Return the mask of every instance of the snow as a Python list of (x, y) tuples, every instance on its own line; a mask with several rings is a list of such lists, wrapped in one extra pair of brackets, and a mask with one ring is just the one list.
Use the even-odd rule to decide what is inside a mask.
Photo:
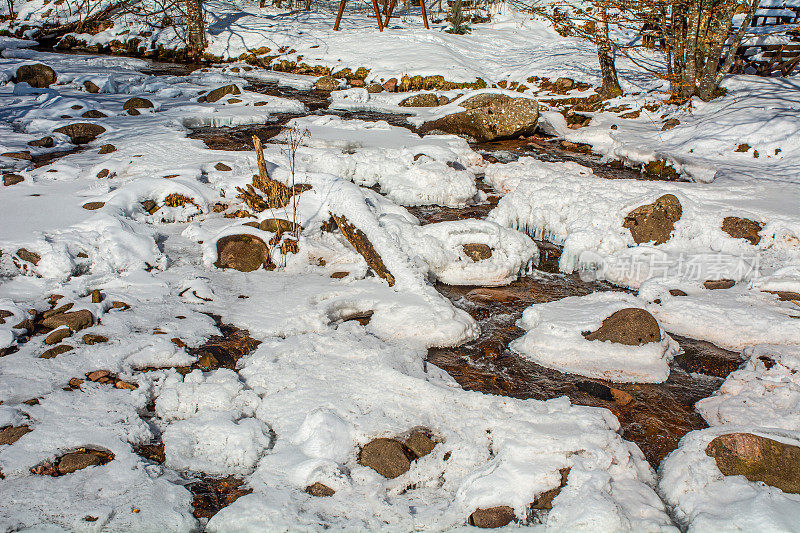
[(541, 365), (561, 371), (618, 382), (664, 382), (669, 374), (669, 363), (678, 350), (677, 343), (660, 329), (661, 340), (636, 346), (597, 340), (587, 340), (581, 333), (597, 330), (605, 319), (617, 311), (628, 308), (645, 308), (645, 302), (629, 294), (609, 291), (565, 298), (552, 302), (532, 305), (525, 310), (517, 325), (526, 331), (525, 335), (510, 344), (510, 348), (524, 358)]

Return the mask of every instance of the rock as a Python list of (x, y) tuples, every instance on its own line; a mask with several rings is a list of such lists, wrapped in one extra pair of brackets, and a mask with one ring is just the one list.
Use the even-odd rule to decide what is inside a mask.
[(39, 357), (45, 359), (49, 359), (70, 351), (74, 349), (74, 347), (65, 344), (61, 344), (49, 349), (42, 353)]
[(468, 520), (469, 525), (481, 528), (497, 528), (505, 526), (515, 519), (515, 514), (513, 509), (508, 506), (499, 506), (483, 509), (478, 509), (471, 514)]
[(81, 115), (82, 118), (106, 118), (107, 116), (106, 114), (98, 110), (88, 110)]
[(395, 92), (397, 89), (398, 83), (398, 79), (396, 78), (391, 78), (382, 84), (382, 86), (386, 91), (391, 92)]
[(67, 135), (72, 143), (78, 145), (87, 144), (93, 141), (100, 135), (106, 131), (105, 128), (99, 125), (90, 123), (75, 123), (55, 129), (54, 132)]
[(404, 443), (407, 449), (410, 450), (417, 459), (422, 457), (430, 453), (436, 445), (436, 443), (432, 438), (431, 432), (423, 428), (418, 428), (413, 430)]
[(388, 282), (389, 286), (393, 286), (395, 282), (393, 275), (387, 269), (380, 256), (375, 250), (372, 244), (363, 232), (354, 226), (343, 216), (331, 215), (342, 233), (353, 246), (358, 253), (362, 255), (371, 269), (380, 277), (384, 279)]
[(35, 147), (50, 148), (54, 146), (54, 139), (50, 136), (46, 136), (40, 139), (31, 141), (27, 143), (30, 146)]
[(500, 94), (479, 94), (459, 103), (466, 111), (452, 114), (424, 124), (420, 129), (420, 133), (426, 133), (434, 131), (443, 131), (447, 133), (466, 135), (478, 141), (483, 142), (532, 134), (535, 129), (539, 115), (538, 104), (535, 100), (524, 98), (514, 98)]
[(664, 122), (661, 131), (666, 131), (675, 127), (679, 125), (680, 124), (679, 120), (674, 118), (670, 118)]
[(35, 265), (41, 260), (41, 256), (37, 253), (29, 251), (25, 248), (21, 248), (17, 250), (16, 254), (19, 258), (23, 260), (31, 263)]
[(231, 167), (221, 162), (218, 162), (214, 167), (216, 170), (221, 171), (231, 171), (232, 169)]
[(563, 468), (559, 470), (561, 477), (560, 485), (554, 488), (537, 495), (534, 501), (531, 505), (531, 509), (535, 510), (544, 511), (552, 509), (552, 501), (560, 492), (562, 488), (566, 485), (570, 469), (571, 468)]
[(153, 103), (149, 100), (144, 98), (138, 97), (132, 97), (126, 101), (123, 105), (123, 110), (128, 111), (132, 109), (147, 109), (154, 108)]
[(723, 475), (741, 475), (753, 482), (761, 482), (789, 493), (800, 493), (800, 447), (783, 443), (769, 438), (747, 433), (732, 433), (719, 436), (712, 440), (707, 447), (705, 453), (714, 459), (718, 468)]
[(5, 157), (14, 159), (31, 161), (32, 157), (29, 151), (21, 151), (19, 152), (8, 152), (0, 154), (0, 157)]
[(440, 96), (439, 96), (437, 100), (438, 102), (438, 106), (442, 106), (447, 104), (451, 102), (452, 101), (449, 97), (442, 95)]
[(286, 232), (292, 233), (300, 229), (300, 225), (296, 223), (283, 219), (269, 218), (262, 221), (256, 226), (263, 231), (274, 233), (278, 235), (281, 235)]
[(575, 88), (575, 82), (573, 79), (565, 77), (559, 77), (553, 84), (552, 89), (554, 92), (561, 93), (565, 93)]
[(96, 84), (89, 80), (85, 80), (87, 81), (84, 81), (83, 85), (86, 91), (93, 94), (96, 94), (100, 92), (100, 88)]
[(110, 376), (111, 372), (108, 370), (96, 370), (86, 374), (87, 379), (93, 382), (99, 382), (102, 378), (106, 378)]
[(334, 272), (329, 276), (333, 279), (341, 279), (346, 278), (349, 274), (349, 272), (345, 271), (336, 271), (338, 272)]
[[(58, 314), (64, 313), (74, 307), (74, 303), (68, 303), (64, 305), (44, 312), (40, 318), (45, 319)], [(55, 303), (51, 304), (55, 306)]]
[(410, 460), (406, 453), (402, 444), (396, 440), (388, 438), (378, 438), (365, 445), (360, 452), (358, 460), (361, 465), (371, 468), (386, 478), (393, 479), (407, 472), (410, 468)]
[(0, 445), (8, 445), (12, 444), (28, 433), (32, 431), (27, 425), (22, 425), (20, 426), (9, 426), (0, 430)]
[(384, 91), (384, 87), (381, 85), (377, 83), (373, 83), (366, 86), (367, 92), (370, 93), (374, 94), (375, 93), (379, 93)]
[(264, 241), (257, 237), (249, 235), (231, 235), (220, 238), (217, 242), (218, 261), (214, 265), (219, 268), (230, 268), (244, 272), (251, 272), (272, 263), (271, 262), (268, 248)]
[(91, 293), (91, 299), (92, 303), (101, 303), (103, 299), (101, 291), (98, 289), (93, 289)]
[(583, 336), (590, 341), (607, 341), (622, 344), (636, 346), (661, 341), (661, 335), (658, 323), (654, 317), (644, 309), (636, 308), (627, 308), (615, 312), (604, 320), (600, 328), (593, 332), (583, 332)]
[(315, 89), (321, 91), (331, 92), (339, 89), (340, 85), (340, 81), (330, 76), (321, 76), (315, 83)]
[(636, 208), (626, 216), (623, 227), (629, 229), (634, 240), (638, 244), (653, 242), (657, 244), (662, 244), (669, 240), (676, 222), (681, 218), (682, 208), (678, 198), (671, 194), (667, 194), (660, 197), (651, 204), (644, 205)]
[(492, 254), (492, 250), (491, 247), (485, 244), (471, 243), (462, 245), (462, 249), (466, 255), (475, 262), (491, 258)]
[(59, 343), (66, 338), (71, 336), (73, 333), (70, 329), (66, 327), (62, 327), (55, 330), (48, 334), (44, 341), (48, 345), (54, 345)]
[(399, 103), (398, 105), (402, 107), (435, 107), (439, 105), (438, 97), (433, 93), (421, 93), (406, 98)]
[(707, 289), (711, 290), (724, 289), (729, 289), (735, 285), (735, 281), (730, 279), (721, 279), (719, 280), (709, 280), (705, 281), (703, 285)]
[(102, 343), (108, 342), (108, 338), (104, 336), (96, 334), (85, 334), (82, 338), (83, 342), (88, 345), (92, 345)]
[(753, 245), (759, 244), (761, 237), (759, 234), (762, 228), (761, 224), (752, 220), (744, 218), (728, 216), (723, 219), (722, 230), (733, 238), (739, 238), (747, 240)]
[(335, 495), (335, 490), (319, 482), (316, 482), (306, 487), (305, 492), (312, 496), (319, 497), (329, 497)]
[(69, 453), (62, 456), (58, 464), (58, 473), (62, 475), (68, 474), (92, 466), (100, 466), (107, 462), (103, 456), (97, 453), (90, 451), (80, 451)]
[(670, 289), (669, 292), (670, 295), (676, 297), (680, 297), (687, 296), (687, 293), (679, 289)]
[(46, 88), (56, 82), (57, 76), (55, 71), (50, 67), (40, 63), (29, 65), (22, 65), (17, 70), (13, 80), (15, 83), (26, 82), (32, 87), (37, 88)]
[(800, 293), (789, 291), (780, 291), (766, 290), (762, 292), (774, 294), (778, 296), (779, 301), (800, 301)]
[(102, 155), (114, 152), (116, 151), (116, 147), (114, 145), (110, 144), (105, 144), (100, 147), (99, 154)]
[(11, 173), (3, 174), (3, 182), (4, 186), (10, 186), (15, 185), (24, 181), (23, 177), (19, 175)]
[(58, 328), (62, 326), (67, 326), (73, 332), (79, 331), (93, 325), (94, 321), (94, 317), (90, 311), (85, 309), (76, 311), (57, 314), (46, 318), (41, 321), (42, 326), (52, 329)]
[(226, 95), (237, 95), (242, 93), (238, 86), (234, 84), (224, 86), (220, 87), (211, 91), (205, 95), (204, 100), (207, 102), (212, 103), (216, 102)]
[(85, 203), (82, 207), (87, 210), (96, 210), (102, 208), (105, 204), (105, 202), (95, 201), (97, 202), (89, 202)]

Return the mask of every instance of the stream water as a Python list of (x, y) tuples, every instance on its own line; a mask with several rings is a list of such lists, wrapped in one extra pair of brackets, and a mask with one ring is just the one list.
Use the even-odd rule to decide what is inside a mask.
[[(616, 384), (555, 371), (524, 360), (509, 350), (508, 343), (525, 333), (515, 325), (525, 308), (533, 304), (600, 291), (624, 290), (603, 282), (584, 282), (576, 275), (558, 273), (559, 245), (537, 241), (541, 255), (540, 267), (532, 276), (519, 279), (506, 287), (491, 288), (437, 285), (437, 290), (480, 322), (482, 334), (477, 340), (458, 347), (429, 350), (428, 361), (445, 370), (465, 389), (520, 398), (548, 399), (566, 395), (575, 404), (608, 408), (619, 418), (623, 438), (636, 442), (655, 469), (686, 432), (707, 427), (693, 405), (717, 390), (727, 374), (736, 369), (742, 361), (739, 354), (727, 351), (706, 342), (674, 336), (684, 351), (672, 362), (669, 380), (660, 384)], [(573, 161), (591, 168), (597, 176), (609, 179), (650, 179), (636, 170), (605, 164), (596, 155), (566, 150), (554, 139), (542, 135), (528, 138), (471, 145), (489, 161), (509, 162), (525, 155), (549, 162)], [(190, 135), (202, 140), (213, 150), (252, 150), (251, 136), (256, 135), (266, 142), (279, 133), (288, 120), (298, 115), (276, 115), (273, 124), (225, 128), (201, 128)], [(330, 114), (370, 121), (381, 120), (413, 130), (402, 115), (327, 111), (327, 93), (283, 88), (273, 84), (252, 84), (249, 89), (267, 94), (300, 100), (309, 108), (311, 114)], [(425, 206), (408, 209), (424, 223), (486, 217), (500, 197), (479, 178), (478, 185), (488, 196), (487, 203), (459, 208)]]

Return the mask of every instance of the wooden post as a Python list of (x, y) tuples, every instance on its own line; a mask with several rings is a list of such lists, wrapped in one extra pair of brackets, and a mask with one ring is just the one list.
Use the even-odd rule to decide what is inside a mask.
[(429, 25), (428, 23), (426, 9), (425, 5), (424, 0), (419, 0), (419, 4), (420, 6), (425, 28), (429, 30)]
[(386, 18), (384, 23), (384, 27), (388, 27), (390, 19), (392, 15), (397, 0), (391, 0), (391, 2), (388, 8), (388, 10), (386, 14)]
[(262, 142), (259, 137), (253, 134), (252, 139), (256, 155), (259, 174), (259, 183), (254, 183), (257, 188), (264, 190), (261, 186), (265, 187), (270, 178), (267, 169), (263, 152)]
[(376, 17), (379, 30), (381, 33), (383, 30), (382, 15), (381, 15), (377, 0), (373, 0), (373, 5)]
[(338, 31), (345, 6), (346, 2), (346, 0), (341, 0), (340, 3), (335, 23), (334, 27), (334, 31)]

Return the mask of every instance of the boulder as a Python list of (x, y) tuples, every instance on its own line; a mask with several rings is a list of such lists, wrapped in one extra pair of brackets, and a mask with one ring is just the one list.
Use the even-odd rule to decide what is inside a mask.
[(30, 251), (25, 248), (21, 248), (17, 250), (16, 254), (19, 258), (23, 260), (31, 263), (35, 265), (41, 260), (41, 256), (38, 253)]
[(107, 463), (106, 458), (100, 454), (89, 451), (80, 451), (69, 453), (62, 456), (58, 464), (58, 473), (62, 475), (68, 474), (92, 466), (99, 466)]
[(731, 288), (735, 285), (735, 281), (730, 279), (721, 279), (717, 280), (706, 280), (703, 284), (705, 288), (710, 290), (727, 289)]
[(538, 103), (534, 100), (526, 98), (514, 98), (501, 94), (486, 93), (471, 97), (459, 104), (465, 111), (452, 114), (424, 124), (420, 129), (420, 133), (425, 133), (437, 131), (468, 136), (478, 141), (483, 142), (532, 134), (535, 130), (538, 119)]
[(115, 152), (116, 151), (116, 147), (112, 144), (105, 144), (100, 147), (98, 154), (102, 155)]
[(317, 497), (329, 497), (335, 495), (335, 490), (319, 482), (316, 482), (306, 487), (305, 492), (310, 495)]
[(407, 449), (418, 459), (430, 453), (436, 445), (436, 443), (432, 438), (431, 432), (423, 428), (419, 428), (412, 430), (411, 434), (405, 439), (404, 443)]
[(716, 437), (707, 446), (705, 453), (714, 459), (718, 468), (723, 475), (741, 475), (753, 482), (761, 482), (789, 493), (800, 493), (800, 447), (780, 442), (769, 438), (748, 433), (731, 433)]
[(434, 93), (421, 93), (406, 98), (399, 103), (399, 106), (404, 107), (435, 107), (439, 105), (439, 101), (437, 97)]
[(48, 359), (57, 357), (57, 356), (70, 351), (74, 349), (74, 347), (69, 345), (64, 344), (60, 344), (53, 347), (43, 352), (39, 357), (44, 359)]
[(97, 201), (93, 201), (95, 202), (89, 202), (85, 203), (82, 207), (87, 210), (96, 210), (102, 208), (105, 204), (105, 202)]
[(365, 445), (360, 452), (358, 460), (361, 465), (371, 468), (386, 478), (393, 479), (403, 474), (409, 470), (411, 461), (403, 445), (395, 439), (385, 438), (378, 438)]
[(44, 341), (46, 345), (54, 345), (59, 343), (66, 338), (72, 335), (73, 333), (70, 329), (66, 327), (62, 327), (55, 330), (48, 334)]
[(630, 212), (624, 220), (623, 227), (629, 229), (634, 240), (638, 244), (653, 242), (657, 244), (663, 244), (670, 238), (676, 222), (682, 217), (682, 207), (677, 197), (671, 194), (667, 194), (656, 199), (653, 203), (638, 207)]
[(57, 76), (55, 71), (50, 67), (40, 63), (29, 65), (22, 65), (17, 70), (13, 81), (16, 83), (24, 82), (35, 88), (46, 88), (56, 82)]
[(223, 171), (228, 172), (226, 171), (230, 171), (233, 169), (231, 167), (221, 162), (218, 162), (214, 167), (215, 169), (219, 171)]
[(100, 87), (95, 84), (95, 83), (89, 80), (85, 80), (87, 81), (84, 81), (83, 85), (86, 91), (93, 94), (96, 94), (100, 92)]
[(217, 242), (218, 261), (214, 265), (219, 268), (230, 268), (244, 272), (250, 272), (271, 264), (268, 247), (263, 240), (256, 236), (241, 234), (243, 235), (231, 235), (220, 238)]
[(34, 147), (49, 148), (54, 146), (54, 139), (50, 136), (45, 136), (43, 138), (27, 142), (28, 145)]
[(105, 128), (99, 125), (90, 123), (75, 123), (55, 129), (54, 132), (67, 135), (72, 143), (78, 145), (87, 144), (93, 141), (100, 135), (106, 131)]
[(16, 174), (11, 173), (3, 174), (3, 186), (10, 186), (15, 185), (24, 181), (24, 177)]
[(236, 95), (241, 94), (241, 90), (239, 88), (236, 84), (231, 84), (224, 86), (220, 87), (211, 91), (204, 96), (204, 101), (212, 103), (216, 102), (226, 95)]
[(50, 316), (42, 320), (40, 324), (44, 327), (52, 329), (58, 328), (62, 326), (66, 326), (73, 332), (79, 331), (93, 325), (95, 319), (89, 310), (84, 309), (76, 311), (61, 313)]
[(384, 87), (381, 85), (377, 83), (373, 83), (366, 86), (366, 88), (368, 93), (379, 93), (384, 91)]
[(106, 118), (107, 116), (106, 114), (98, 110), (88, 110), (81, 115), (82, 118)]
[(322, 76), (316, 81), (315, 86), (316, 90), (329, 92), (334, 91), (339, 89), (340, 85), (340, 81), (335, 78), (331, 76)]
[(733, 238), (738, 238), (747, 240), (753, 245), (759, 244), (761, 237), (759, 234), (762, 228), (761, 224), (752, 220), (744, 218), (728, 216), (724, 218), (721, 229)]
[(123, 105), (123, 110), (127, 111), (133, 109), (145, 109), (154, 108), (153, 103), (149, 100), (144, 98), (136, 97), (132, 97), (126, 101)]
[(20, 426), (9, 426), (0, 430), (0, 445), (8, 445), (12, 444), (28, 433), (32, 431), (27, 425), (22, 425)]
[(479, 508), (470, 515), (468, 522), (470, 525), (481, 528), (497, 528), (505, 526), (515, 519), (515, 514), (513, 508), (506, 506), (499, 506), (483, 509)]
[(104, 336), (96, 334), (85, 334), (82, 338), (83, 342), (88, 345), (93, 345), (108, 342), (108, 338)]
[(491, 258), (492, 254), (492, 251), (491, 247), (485, 244), (473, 243), (463, 244), (462, 249), (466, 255), (475, 262)]
[(658, 323), (654, 317), (644, 309), (636, 308), (627, 308), (615, 312), (604, 320), (600, 328), (593, 332), (583, 332), (583, 336), (588, 340), (593, 341), (597, 340), (635, 346), (661, 341), (661, 335)]

